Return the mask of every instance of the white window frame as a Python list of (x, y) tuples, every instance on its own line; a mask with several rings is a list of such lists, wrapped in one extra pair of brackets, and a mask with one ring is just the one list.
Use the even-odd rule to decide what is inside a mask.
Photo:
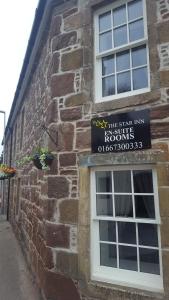
[[(108, 101), (140, 94), (149, 92), (150, 90), (150, 70), (149, 53), (148, 42), (147, 21), (146, 2), (147, 1), (143, 0), (143, 10), (144, 32), (144, 38), (135, 41), (124, 45), (119, 47), (114, 48), (100, 53), (99, 50), (99, 16), (109, 11), (126, 3), (133, 1), (134, 0), (119, 0), (111, 4), (97, 10), (94, 15), (94, 81), (95, 85), (94, 90), (94, 98), (96, 103)], [(148, 87), (140, 89), (108, 96), (103, 97), (102, 94), (102, 58), (108, 56), (112, 54), (115, 54), (125, 50), (129, 50), (132, 48), (137, 47), (142, 45), (146, 45), (147, 53), (147, 61), (148, 83)]]
[[(163, 292), (163, 279), (162, 262), (161, 247), (160, 224), (161, 224), (159, 210), (159, 204), (157, 182), (157, 176), (155, 168), (151, 165), (143, 165), (141, 166), (129, 166), (107, 167), (96, 167), (91, 169), (91, 233), (91, 278), (92, 280), (104, 282), (116, 285), (120, 285), (135, 288), (156, 292)], [(99, 220), (117, 221), (132, 221), (135, 223), (143, 223), (156, 224), (158, 225), (159, 257), (160, 271), (160, 275), (145, 273), (137, 271), (133, 271), (103, 266), (100, 265), (100, 250), (99, 227)], [(131, 170), (145, 170), (147, 169), (152, 170), (153, 180), (154, 197), (155, 209), (155, 219), (140, 219), (132, 217), (132, 218), (115, 217), (105, 216), (97, 216), (96, 211), (96, 188), (95, 171), (108, 171)]]

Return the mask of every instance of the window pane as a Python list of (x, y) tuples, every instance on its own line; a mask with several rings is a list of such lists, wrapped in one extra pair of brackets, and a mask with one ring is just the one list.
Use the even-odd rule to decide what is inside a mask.
[(158, 247), (158, 238), (157, 229), (157, 225), (151, 224), (138, 224), (138, 229), (139, 241), (139, 245), (149, 246)]
[(131, 172), (129, 171), (115, 171), (113, 172), (114, 180), (114, 192), (117, 193), (130, 193), (131, 191)]
[(140, 21), (136, 21), (129, 24), (129, 30), (130, 42), (137, 40), (138, 40), (144, 37), (144, 29), (143, 20), (138, 20)]
[(133, 48), (132, 51), (132, 66), (135, 67), (143, 65), (146, 65), (147, 63), (147, 55), (146, 46), (140, 46), (142, 47)]
[(153, 186), (152, 175), (152, 171), (150, 170), (137, 170), (133, 171), (134, 188), (134, 192), (137, 193), (153, 193)]
[(135, 70), (133, 70), (133, 89), (135, 90), (148, 87), (148, 76), (147, 67), (143, 68), (142, 68)]
[(99, 221), (99, 225), (100, 239), (102, 241), (116, 242), (116, 226), (115, 222), (109, 221)]
[(104, 75), (108, 75), (114, 73), (114, 68), (115, 70), (114, 65), (114, 55), (113, 55), (106, 57), (102, 59), (102, 73), (103, 77)]
[(116, 246), (114, 245), (105, 244), (101, 243), (100, 246), (100, 265), (104, 266), (113, 267), (117, 267), (117, 257)]
[(121, 6), (113, 10), (113, 25), (116, 26), (126, 23), (126, 5), (122, 5), (124, 6)]
[(99, 16), (99, 32), (105, 31), (111, 29), (111, 11), (108, 12), (103, 14)]
[(137, 251), (136, 247), (119, 246), (119, 267), (122, 269), (132, 270), (137, 271)]
[(96, 192), (100, 192), (103, 193), (108, 192), (106, 193), (111, 192), (112, 192), (111, 176), (111, 172), (107, 171), (97, 171), (96, 174)]
[(141, 248), (139, 248), (140, 258), (140, 271), (146, 273), (156, 274), (160, 274), (159, 261), (159, 251), (157, 250)]
[(113, 214), (112, 197), (111, 195), (96, 195), (96, 205), (97, 215), (103, 215), (112, 216)]
[(128, 69), (130, 69), (130, 56), (129, 51), (125, 51), (118, 53), (116, 57), (116, 66), (117, 72), (122, 71)]
[(132, 196), (126, 195), (115, 195), (115, 214), (116, 216), (125, 217), (133, 217), (133, 209), (132, 200)]
[(143, 16), (143, 7), (142, 0), (134, 0), (136, 1), (129, 2), (128, 5), (128, 13), (129, 21), (130, 21)]
[(116, 29), (114, 29), (114, 46), (117, 47), (123, 45), (127, 43), (127, 26), (122, 26)]
[(118, 222), (118, 235), (119, 243), (132, 244), (136, 244), (136, 225), (135, 223), (123, 222)]
[(108, 31), (110, 32), (107, 32), (103, 34), (100, 35), (99, 46), (100, 52), (108, 50), (112, 48), (112, 31)]
[(146, 196), (140, 195), (142, 196), (135, 196), (135, 201), (136, 217), (139, 218), (155, 218), (155, 212), (154, 201), (154, 197), (152, 196)]
[(102, 85), (103, 85), (102, 89), (103, 97), (111, 95), (114, 95), (115, 93), (115, 77), (113, 76), (108, 76), (110, 77), (103, 78), (102, 81)]
[(131, 81), (130, 72), (123, 72), (125, 73), (118, 74), (117, 77), (117, 92), (120, 93), (126, 92), (131, 90)]

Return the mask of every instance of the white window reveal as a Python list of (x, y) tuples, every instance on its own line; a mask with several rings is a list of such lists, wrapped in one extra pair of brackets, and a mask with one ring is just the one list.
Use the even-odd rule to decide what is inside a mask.
[(118, 169), (93, 169), (91, 175), (91, 206), (92, 210), (91, 231), (91, 256), (92, 268), (91, 273), (92, 279), (99, 281), (133, 287), (147, 290), (158, 291), (163, 291), (162, 275), (159, 226), (160, 222), (158, 200), (157, 182), (155, 170), (145, 167), (128, 168), (124, 168)]
[(113, 4), (103, 8), (96, 12), (95, 17), (95, 94), (96, 102), (100, 101), (113, 99), (145, 92), (150, 91), (149, 76), (149, 66), (148, 45), (146, 15), (145, 0), (129, 0), (127, 1), (115, 1)]

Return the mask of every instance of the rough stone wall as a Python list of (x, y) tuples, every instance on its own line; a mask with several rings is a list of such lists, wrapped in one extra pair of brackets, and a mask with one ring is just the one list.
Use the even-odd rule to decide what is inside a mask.
[[(169, 15), (168, 1), (161, 1), (147, 0), (147, 6), (151, 80), (151, 92), (144, 94), (98, 104), (94, 104), (93, 87), (93, 24), (92, 13), (96, 6), (103, 4), (102, 0), (71, 0), (54, 8), (36, 59), (36, 65), (32, 73), (32, 77), (25, 94), (23, 105), (16, 119), (17, 129), (16, 155), (13, 154), (12, 159), (13, 164), (23, 156), (32, 152), (33, 148), (38, 146), (47, 147), (54, 153), (55, 158), (50, 171), (38, 171), (31, 162), (18, 171), (18, 175), (13, 179), (10, 195), (10, 219), (22, 244), (30, 265), (46, 298), (53, 300), (106, 300), (119, 300), (123, 299), (138, 300), (157, 299), (159, 295), (149, 295), (120, 288), (120, 290), (106, 287), (101, 284), (90, 283), (89, 270), (90, 265), (89, 240), (90, 233), (89, 210), (84, 204), (89, 205), (89, 185), (86, 185), (88, 174), (83, 185), (82, 177), (79, 185), (79, 158), (90, 154), (90, 119), (96, 115), (100, 116), (113, 113), (145, 108), (151, 108), (151, 126), (153, 150), (147, 153), (149, 160), (154, 154), (158, 168), (159, 190), (162, 221), (161, 225), (165, 289), (165, 295), (160, 298), (168, 300), (169, 286), (168, 261), (169, 242), (167, 232), (169, 228), (168, 200), (169, 196), (169, 171), (168, 167), (169, 157), (169, 70), (168, 53), (169, 37), (168, 33)], [(25, 107), (25, 121), (22, 150), (19, 144), (21, 129), (21, 112)], [(45, 124), (55, 143), (49, 137), (41, 128)], [(138, 155), (132, 154), (133, 158), (132, 162), (137, 161)], [(16, 214), (18, 204), (21, 210)], [(20, 177), (20, 188), (18, 181)]]

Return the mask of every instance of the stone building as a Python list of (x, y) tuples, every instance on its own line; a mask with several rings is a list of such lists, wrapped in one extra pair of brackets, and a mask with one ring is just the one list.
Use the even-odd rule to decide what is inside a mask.
[[(50, 170), (39, 170), (30, 162), (18, 168), (16, 176), (5, 182), (7, 214), (25, 254), (27, 260), (45, 299), (56, 300), (139, 300), (169, 299), (169, 33), (169, 0), (40, 0), (34, 22), (5, 134), (5, 162), (15, 167), (17, 161), (30, 154), (37, 147), (47, 147), (55, 156)], [(140, 130), (136, 137), (135, 130)]]

